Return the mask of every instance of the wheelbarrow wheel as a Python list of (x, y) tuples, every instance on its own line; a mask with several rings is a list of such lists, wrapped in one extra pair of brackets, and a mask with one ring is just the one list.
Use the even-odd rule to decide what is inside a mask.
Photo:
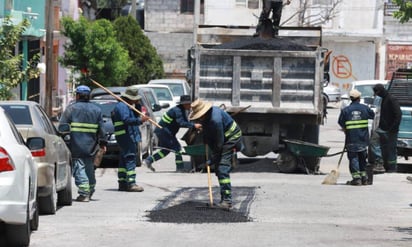
[(285, 173), (292, 173), (296, 171), (298, 167), (298, 162), (296, 156), (294, 156), (291, 152), (287, 151), (279, 153), (276, 163), (280, 172)]

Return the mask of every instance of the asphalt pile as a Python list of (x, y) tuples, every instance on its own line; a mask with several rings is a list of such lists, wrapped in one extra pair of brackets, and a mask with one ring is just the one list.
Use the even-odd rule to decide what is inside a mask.
[(191, 201), (187, 201), (180, 204), (169, 207), (164, 209), (156, 210), (149, 211), (147, 216), (150, 222), (180, 223), (196, 224), (207, 223), (236, 223), (247, 222), (252, 221), (242, 213), (235, 210), (226, 210), (215, 207), (217, 206), (210, 207), (204, 202)]

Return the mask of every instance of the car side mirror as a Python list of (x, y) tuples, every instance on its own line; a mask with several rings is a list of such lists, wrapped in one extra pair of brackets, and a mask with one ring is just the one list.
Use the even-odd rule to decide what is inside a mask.
[(155, 112), (159, 111), (163, 108), (158, 104), (153, 104), (152, 111)]
[(27, 146), (30, 150), (37, 150), (45, 148), (45, 139), (40, 137), (29, 137), (31, 138), (27, 138), (26, 144)]
[(64, 124), (59, 124), (58, 127), (58, 131), (62, 134), (69, 134), (70, 132), (70, 124), (66, 123), (62, 123)]

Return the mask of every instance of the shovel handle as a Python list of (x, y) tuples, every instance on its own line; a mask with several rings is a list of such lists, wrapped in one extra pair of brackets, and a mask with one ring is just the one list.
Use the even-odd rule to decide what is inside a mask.
[[(207, 161), (206, 164), (207, 170), (208, 182), (209, 198), (210, 206), (213, 206), (213, 201), (212, 188), (211, 177), (210, 166)], [(205, 153), (206, 159), (208, 162), (209, 157), (208, 152), (209, 149), (207, 143), (205, 146)]]
[[(128, 103), (120, 97), (115, 94), (105, 87), (96, 81), (90, 78), (91, 82), (97, 86), (101, 88), (112, 96), (116, 98), (118, 100), (122, 102), (128, 106), (131, 109), (137, 113), (142, 116), (145, 116), (145, 114), (136, 109), (136, 108)], [(163, 128), (161, 126), (150, 118), (147, 120), (154, 125), (159, 128)]]

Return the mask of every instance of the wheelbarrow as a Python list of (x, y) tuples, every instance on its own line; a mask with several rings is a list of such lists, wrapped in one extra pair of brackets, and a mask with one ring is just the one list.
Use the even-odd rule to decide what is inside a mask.
[(328, 154), (330, 147), (325, 146), (303, 141), (300, 140), (286, 139), (281, 140), (285, 143), (286, 147), (286, 151), (280, 153), (278, 159), (276, 163), (280, 171), (283, 172), (288, 173), (296, 171), (297, 169), (302, 170), (308, 174), (316, 172), (316, 167), (308, 167), (305, 160), (310, 159), (316, 159), (319, 161), (321, 157), (329, 157), (341, 154), (346, 151), (343, 151), (331, 154)]

